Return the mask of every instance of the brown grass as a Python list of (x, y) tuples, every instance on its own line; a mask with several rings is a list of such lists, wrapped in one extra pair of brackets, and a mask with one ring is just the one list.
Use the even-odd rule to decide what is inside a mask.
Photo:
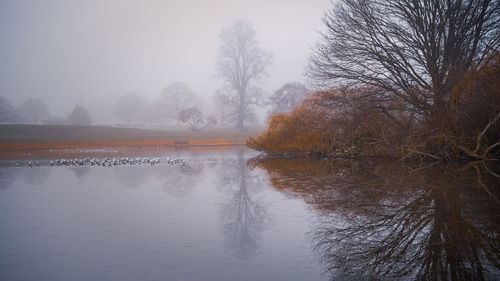
[(142, 149), (147, 148), (164, 149), (187, 148), (211, 148), (224, 146), (243, 145), (248, 137), (256, 134), (256, 132), (210, 131), (197, 133), (178, 131), (165, 131), (138, 129), (102, 127), (68, 126), (22, 125), (0, 125), (0, 157), (5, 158), (25, 153), (35, 153), (65, 150), (74, 151), (86, 149)]

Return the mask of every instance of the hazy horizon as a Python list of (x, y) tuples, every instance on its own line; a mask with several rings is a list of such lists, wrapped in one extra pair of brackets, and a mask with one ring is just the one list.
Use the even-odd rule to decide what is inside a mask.
[(319, 38), (318, 30), (322, 28), (321, 19), (326, 8), (330, 6), (330, 0), (300, 1), (244, 1), (239, 2), (227, 0), (213, 1), (116, 1), (22, 1), (0, 2), (0, 58), (3, 62), (0, 71), (0, 94), (17, 106), (30, 97), (40, 98), (49, 105), (52, 115), (63, 116), (70, 112), (76, 103), (88, 107), (97, 123), (113, 122), (112, 105), (118, 97), (129, 92), (136, 92), (151, 102), (160, 95), (160, 90), (175, 81), (182, 81), (189, 85), (194, 92), (209, 102), (215, 90), (223, 83), (215, 77), (215, 64), (220, 32), (238, 18), (251, 22), (257, 34), (261, 47), (273, 53), (272, 65), (268, 69), (269, 77), (263, 81), (263, 89), (269, 94), (287, 82), (295, 81), (305, 83), (304, 69), (312, 47)]

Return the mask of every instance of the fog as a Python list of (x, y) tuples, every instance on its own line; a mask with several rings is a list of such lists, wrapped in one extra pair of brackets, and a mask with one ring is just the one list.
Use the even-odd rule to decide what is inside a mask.
[(0, 1), (0, 61), (0, 94), (16, 107), (29, 97), (41, 98), (49, 107), (53, 116), (66, 116), (77, 103), (89, 109), (95, 123), (111, 123), (116, 122), (112, 107), (117, 98), (129, 92), (134, 92), (151, 101), (159, 97), (161, 89), (176, 81), (181, 81), (189, 85), (195, 94), (203, 97), (207, 106), (211, 103), (211, 97), (223, 82), (215, 76), (216, 51), (220, 43), (219, 34), (235, 20), (242, 19), (250, 22), (255, 30), (261, 47), (273, 53), (272, 63), (268, 69), (269, 77), (263, 80), (262, 87), (267, 95), (287, 82), (307, 83), (304, 73), (304, 67), (311, 52), (311, 48), (319, 38), (318, 30), (322, 28), (321, 17), (330, 4), (329, 0), (293, 1), (286, 0), (268, 1), (263, 0), (243, 1), (222, 0), (212, 1), (193, 0), (181, 1), (136, 1), (126, 0), (88, 1), (59, 1), (55, 0), (33, 1)]

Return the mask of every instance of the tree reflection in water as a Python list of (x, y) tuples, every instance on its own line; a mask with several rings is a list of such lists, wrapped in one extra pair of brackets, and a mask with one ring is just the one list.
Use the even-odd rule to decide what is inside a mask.
[(21, 175), (25, 182), (30, 185), (34, 186), (35, 185), (40, 185), (44, 183), (50, 176), (51, 169), (47, 167), (35, 167), (31, 168), (27, 168), (23, 169), (22, 175)]
[(76, 167), (70, 167), (70, 168), (74, 173), (77, 178), (83, 178), (87, 176), (90, 171), (91, 168), (87, 166), (80, 166)]
[(133, 188), (136, 188), (140, 186), (143, 182), (147, 180), (147, 170), (145, 167), (125, 166), (121, 166), (119, 167), (115, 167), (113, 168), (116, 175), (120, 182), (126, 186)]
[(162, 170), (163, 175), (165, 179), (163, 186), (163, 190), (172, 195), (178, 198), (183, 198), (190, 194), (194, 187), (200, 183), (203, 179), (204, 174), (203, 173), (205, 167), (204, 163), (195, 161), (183, 166), (168, 167)]
[(500, 190), (497, 172), (478, 169), (485, 163), (474, 164), (464, 167), (457, 167), (433, 165), (417, 169), (391, 163), (372, 160), (353, 161), (347, 160), (320, 160), (256, 158), (249, 161), (249, 165), (263, 168), (267, 173), (273, 186), (279, 190), (300, 196), (317, 210), (317, 218), (310, 236), (316, 254), (334, 279), (377, 279), (392, 278), (413, 280), (493, 280), (500, 277), (500, 205), (497, 200)]
[(19, 174), (20, 170), (19, 168), (9, 167), (0, 167), (0, 190), (8, 188), (16, 179)]
[(245, 159), (244, 150), (237, 150), (237, 159), (225, 159), (220, 169), (221, 174), (219, 188), (225, 193), (229, 195), (229, 199), (228, 203), (224, 205), (221, 212), (222, 230), (224, 235), (226, 251), (237, 258), (242, 259), (246, 259), (254, 255), (258, 247), (258, 240), (261, 233), (270, 222), (269, 217), (264, 204), (261, 198), (257, 197), (258, 192), (262, 186), (261, 178), (250, 173), (246, 166)]

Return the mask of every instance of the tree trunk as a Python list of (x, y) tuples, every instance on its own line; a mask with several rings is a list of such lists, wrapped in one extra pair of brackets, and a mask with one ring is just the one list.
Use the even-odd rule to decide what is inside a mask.
[(245, 98), (245, 91), (244, 89), (240, 89), (239, 92), (239, 99), (238, 112), (237, 129), (240, 131), (244, 131), (245, 129), (244, 124), (245, 114), (244, 110), (245, 104), (244, 106)]
[(447, 105), (445, 102), (445, 96), (446, 94), (444, 90), (440, 89), (439, 89), (434, 92), (433, 97), (433, 103), (430, 109), (429, 114), (430, 120), (436, 125), (434, 126), (442, 127), (443, 123), (446, 122), (446, 118), (448, 110)]

